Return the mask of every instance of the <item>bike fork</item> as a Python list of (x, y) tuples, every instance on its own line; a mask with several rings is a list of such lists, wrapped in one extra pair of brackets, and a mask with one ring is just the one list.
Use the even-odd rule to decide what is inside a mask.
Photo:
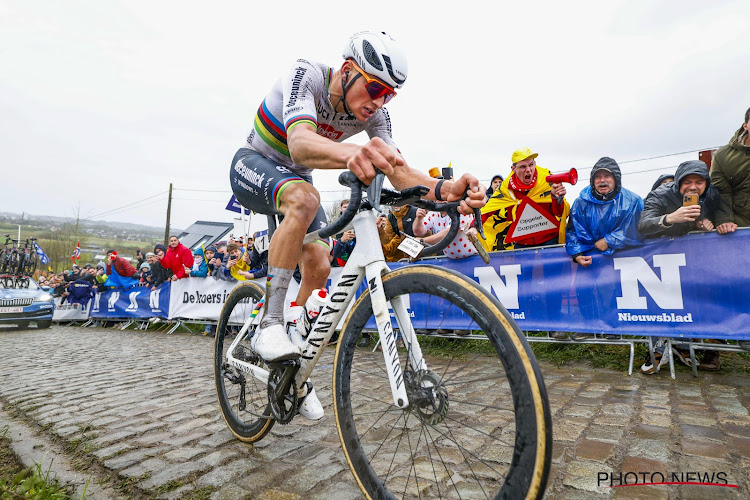
[(367, 276), (373, 276), (368, 282), (371, 298), (372, 307), (380, 337), (384, 359), (391, 387), (394, 404), (400, 408), (407, 408), (409, 403), (404, 382), (404, 378), (396, 342), (396, 338), (393, 328), (380, 274), (379, 263), (372, 264), (378, 267), (377, 272), (370, 272), (370, 265), (367, 270)]

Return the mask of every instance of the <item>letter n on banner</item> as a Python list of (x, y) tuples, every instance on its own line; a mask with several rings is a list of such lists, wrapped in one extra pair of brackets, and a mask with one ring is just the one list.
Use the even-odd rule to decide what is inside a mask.
[(618, 309), (647, 309), (647, 298), (640, 296), (639, 282), (658, 306), (663, 309), (683, 309), (683, 298), (680, 274), (680, 267), (686, 266), (685, 254), (673, 254), (653, 255), (653, 266), (661, 269), (661, 280), (642, 257), (614, 258), (614, 269), (620, 271), (620, 278), (622, 289), (622, 297), (616, 297)]

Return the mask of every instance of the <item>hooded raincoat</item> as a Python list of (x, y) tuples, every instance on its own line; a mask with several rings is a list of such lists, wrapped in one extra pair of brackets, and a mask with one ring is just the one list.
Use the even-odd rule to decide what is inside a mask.
[(750, 146), (745, 146), (744, 142), (747, 137), (747, 132), (741, 127), (735, 134), (727, 146), (722, 147), (715, 153), (710, 174), (711, 182), (719, 192), (720, 205), (716, 215), (716, 225), (729, 222), (733, 222), (740, 226), (750, 226)]
[[(613, 159), (605, 157), (598, 161), (591, 172), (590, 185), (584, 188), (572, 205), (570, 219), (566, 234), (566, 249), (569, 255), (574, 256), (593, 253), (611, 255), (618, 249), (642, 245), (643, 237), (637, 230), (638, 220), (645, 204), (641, 197), (621, 186), (621, 172), (618, 164)], [(615, 187), (613, 191), (603, 196), (595, 192), (594, 185), (595, 173), (603, 169), (609, 170), (615, 178)], [(603, 252), (595, 248), (595, 243), (602, 238), (606, 241), (609, 248)]]
[(716, 188), (711, 185), (708, 168), (704, 162), (696, 160), (692, 160), (681, 163), (675, 174), (675, 182), (666, 184), (649, 193), (646, 198), (638, 227), (639, 232), (647, 237), (670, 236), (679, 236), (698, 229), (695, 221), (667, 225), (664, 216), (674, 212), (683, 205), (683, 197), (680, 191), (680, 183), (687, 175), (694, 174), (704, 177), (707, 181), (707, 187), (699, 198), (699, 204), (701, 208), (701, 214), (698, 220), (709, 219), (715, 226), (715, 218), (719, 203), (719, 194)]

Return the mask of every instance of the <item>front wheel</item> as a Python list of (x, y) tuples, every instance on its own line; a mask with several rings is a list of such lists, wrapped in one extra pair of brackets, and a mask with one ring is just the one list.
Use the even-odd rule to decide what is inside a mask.
[[(355, 303), (343, 327), (334, 365), (335, 415), (342, 447), (359, 487), (368, 498), (541, 498), (544, 494), (550, 467), (552, 438), (551, 420), (545, 385), (532, 352), (517, 325), (499, 301), (462, 274), (432, 266), (408, 266), (383, 276), (383, 289), (390, 306), (400, 296), (410, 318), (398, 317), (392, 324), (394, 331), (409, 320), (418, 334), (417, 338), (423, 361), (416, 360), (415, 345), (387, 338), (383, 350), (398, 352), (410, 406), (402, 410), (395, 405), (382, 352), (355, 348), (363, 331), (374, 328), (370, 291), (364, 292)], [(486, 340), (444, 339), (427, 335), (442, 328), (485, 333)]]
[[(230, 347), (247, 318), (254, 312), (263, 296), (263, 291), (256, 283), (246, 282), (235, 287), (226, 300), (221, 312), (215, 337), (215, 364), (214, 369), (216, 390), (221, 411), (225, 421), (232, 433), (243, 442), (254, 442), (260, 440), (270, 431), (275, 421), (272, 416), (267, 394), (267, 385), (255, 378), (248, 372), (231, 364), (227, 355)], [(254, 332), (254, 327), (250, 327), (233, 352), (234, 358), (264, 368), (263, 360), (250, 348), (250, 339)]]

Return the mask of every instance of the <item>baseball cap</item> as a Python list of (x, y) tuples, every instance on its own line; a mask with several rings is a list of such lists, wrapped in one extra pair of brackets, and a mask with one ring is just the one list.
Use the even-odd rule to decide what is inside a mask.
[(537, 153), (533, 153), (530, 148), (525, 147), (517, 150), (513, 152), (512, 157), (512, 163), (514, 164), (521, 161), (528, 159), (535, 159), (538, 155)]

